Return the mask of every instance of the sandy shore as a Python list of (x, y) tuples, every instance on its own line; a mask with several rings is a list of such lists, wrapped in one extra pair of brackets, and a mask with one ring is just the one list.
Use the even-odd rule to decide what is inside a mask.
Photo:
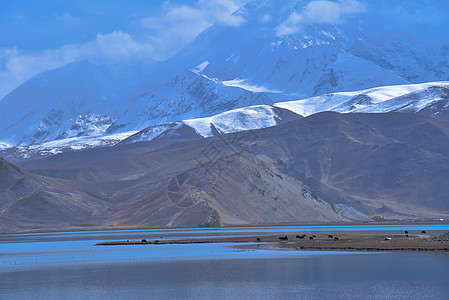
[[(300, 239), (295, 235), (282, 235), (239, 237), (218, 238), (200, 239), (166, 240), (117, 241), (103, 242), (95, 245), (148, 245), (171, 244), (219, 243), (257, 243), (249, 247), (255, 247), (282, 248), (294, 250), (334, 250), (359, 251), (449, 251), (449, 241), (436, 241), (435, 238), (442, 234), (397, 234), (373, 233), (369, 234), (357, 233), (341, 233), (335, 234), (329, 233), (321, 234), (309, 234)], [(287, 237), (287, 240), (281, 240), (280, 237)]]

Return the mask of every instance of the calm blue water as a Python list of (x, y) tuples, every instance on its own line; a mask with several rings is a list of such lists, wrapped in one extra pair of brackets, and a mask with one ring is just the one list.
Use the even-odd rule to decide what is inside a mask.
[(0, 235), (0, 299), (186, 299), (393, 299), (449, 299), (449, 255), (445, 253), (416, 253), (412, 252), (374, 253), (235, 249), (228, 244), (102, 246), (92, 246), (96, 242), (117, 239), (134, 235), (138, 238), (186, 238), (194, 236), (217, 236), (216, 232), (226, 236), (288, 232), (385, 231), (389, 232), (406, 230), (449, 231), (448, 225), (405, 226), (379, 225), (371, 227), (361, 226), (341, 227), (320, 226), (206, 229), (191, 229), (96, 232)]

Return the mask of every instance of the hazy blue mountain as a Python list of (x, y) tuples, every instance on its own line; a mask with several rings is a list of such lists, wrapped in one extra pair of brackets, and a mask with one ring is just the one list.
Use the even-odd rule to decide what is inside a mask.
[[(449, 6), (440, 1), (425, 1), (419, 4), (408, 1), (359, 1), (335, 2), (342, 6), (339, 17), (331, 22), (306, 15), (312, 1), (268, 1), (254, 0), (235, 12), (244, 18), (245, 22), (239, 27), (215, 25), (207, 29), (171, 59), (161, 63), (109, 65), (97, 65), (84, 61), (75, 63), (42, 73), (31, 79), (6, 96), (0, 103), (0, 147), (11, 145), (27, 145), (74, 137), (99, 136), (129, 131), (137, 131), (160, 123), (212, 116), (233, 109), (254, 105), (270, 105), (277, 102), (309, 98), (315, 96), (367, 89), (381, 86), (449, 80), (449, 45), (444, 24), (448, 23)], [(321, 111), (317, 108), (308, 107), (313, 111)]]

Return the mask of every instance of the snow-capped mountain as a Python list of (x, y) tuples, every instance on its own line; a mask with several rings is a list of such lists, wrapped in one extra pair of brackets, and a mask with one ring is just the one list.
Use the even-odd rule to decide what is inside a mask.
[[(223, 81), (237, 81), (250, 86), (256, 86), (275, 91), (296, 95), (296, 99), (333, 92), (350, 91), (387, 85), (449, 80), (449, 54), (446, 30), (430, 22), (421, 24), (419, 28), (410, 25), (417, 16), (424, 20), (432, 17), (420, 15), (425, 11), (440, 11), (438, 16), (444, 18), (444, 12), (449, 13), (449, 7), (433, 1), (426, 1), (422, 4), (405, 1), (340, 1), (335, 9), (349, 10), (351, 5), (355, 13), (345, 15), (343, 19), (333, 22), (319, 19), (326, 13), (316, 11), (316, 20), (301, 20), (308, 18), (312, 4), (320, 1), (250, 1), (236, 13), (245, 17), (247, 21), (240, 27), (214, 26), (202, 33), (172, 60), (178, 64), (186, 61), (203, 66), (201, 72), (211, 78), (218, 78)], [(281, 30), (286, 27), (290, 30)], [(399, 16), (394, 16), (395, 11)]]
[(201, 139), (224, 134), (266, 128), (282, 124), (314, 114), (325, 111), (333, 111), (341, 113), (377, 113), (398, 112), (418, 114), (440, 119), (449, 120), (449, 82), (433, 82), (428, 83), (409, 85), (386, 86), (351, 92), (332, 93), (300, 100), (281, 102), (270, 105), (257, 105), (231, 110), (209, 117), (189, 119), (181, 121), (167, 122), (149, 126), (139, 131), (129, 131), (121, 133), (74, 137), (27, 146), (12, 147), (8, 145), (0, 145), (0, 154), (8, 158), (18, 157), (27, 158), (35, 156), (33, 155), (43, 156), (56, 154), (68, 151), (76, 151), (91, 148), (111, 146), (121, 143), (127, 144), (157, 139), (172, 140)]
[(86, 61), (70, 64), (58, 69), (44, 72), (28, 81), (5, 97), (0, 103), (0, 139), (9, 144), (15, 145), (22, 144), (26, 145), (36, 143), (71, 137), (103, 134), (113, 124), (116, 117), (114, 111), (119, 109), (122, 96), (122, 92), (126, 94), (127, 87), (119, 84), (122, 78), (114, 74), (114, 70), (105, 66), (98, 66)]
[(53, 155), (66, 152), (77, 151), (94, 148), (113, 146), (133, 135), (139, 133), (136, 131), (130, 131), (126, 132), (107, 135), (71, 137), (72, 138), (61, 139), (32, 145), (11, 147), (10, 145), (6, 145), (2, 148), (0, 144), (0, 156), (4, 157), (11, 160), (18, 158), (31, 159), (37, 157)]
[[(349, 1), (356, 6), (341, 11), (340, 19), (332, 22), (316, 18), (305, 21), (313, 1), (275, 1), (253, 0), (234, 13), (246, 20), (238, 28), (217, 24), (207, 29), (171, 59), (164, 62), (139, 65), (125, 63), (119, 66), (96, 65), (85, 61), (75, 63), (39, 74), (13, 91), (0, 102), (0, 147), (39, 144), (68, 138), (110, 135), (139, 130), (163, 123), (213, 116), (234, 109), (257, 105), (268, 105), (263, 113), (253, 111), (252, 115), (264, 115), (261, 120), (255, 121), (245, 113), (224, 114), (230, 121), (226, 121), (234, 131), (275, 125), (272, 103), (296, 99), (307, 99), (300, 102), (287, 102), (274, 107), (288, 109), (296, 114), (305, 115), (323, 110), (372, 112), (398, 110), (418, 110), (432, 115), (447, 109), (440, 101), (430, 105), (423, 105), (424, 97), (435, 99), (443, 97), (446, 89), (423, 90), (423, 95), (414, 94), (415, 99), (392, 99), (398, 96), (408, 94), (400, 92), (387, 103), (369, 95), (360, 95), (360, 99), (347, 92), (385, 86), (449, 80), (449, 50), (445, 29), (425, 23), (418, 27), (409, 26), (420, 9), (418, 4), (403, 0), (392, 3), (388, 1)], [(205, 120), (184, 123), (193, 126), (203, 137), (210, 134), (210, 127)], [(449, 8), (436, 1), (426, 1), (425, 10), (449, 12)], [(401, 19), (384, 17), (392, 11), (402, 11)], [(227, 126), (215, 121), (211, 121), (217, 129), (226, 131)], [(338, 5), (349, 5), (342, 2), (334, 2)]]
[[(347, 50), (348, 41), (345, 33), (335, 26), (325, 25), (306, 25), (300, 33), (279, 36), (275, 34), (274, 28), (288, 18), (292, 11), (300, 8), (281, 9), (290, 6), (284, 2), (269, 1), (260, 6), (256, 5), (257, 1), (249, 4), (245, 9), (251, 11), (248, 22), (238, 28), (220, 27), (213, 27), (203, 33), (183, 51), (173, 58), (174, 62), (191, 61), (202, 66), (201, 74), (227, 82), (238, 82), (247, 86), (252, 86), (293, 95), (297, 98), (323, 94), (327, 92), (338, 91), (348, 91), (390, 84), (403, 84), (409, 82), (394, 71), (388, 70), (358, 55), (353, 54)], [(265, 23), (261, 23), (260, 18), (268, 15), (272, 16), (270, 20)]]
[(71, 64), (59, 69), (43, 73), (24, 84), (0, 101), (0, 140), (10, 145), (24, 145), (37, 144), (60, 139), (85, 136), (95, 136), (141, 129), (153, 124), (214, 114), (238, 107), (243, 107), (259, 103), (270, 104), (274, 102), (267, 93), (253, 92), (238, 87), (228, 86), (188, 69), (163, 84), (156, 84), (157, 80), (152, 81), (149, 88), (145, 82), (139, 85), (138, 81), (128, 82), (128, 85), (120, 84), (124, 77), (112, 75), (113, 71), (109, 66), (98, 66), (83, 60), (83, 62)]
[[(434, 82), (410, 85), (387, 86), (352, 92), (331, 93), (320, 96), (300, 100), (276, 103), (272, 105), (261, 105), (233, 110), (210, 117), (194, 119), (152, 126), (132, 135), (123, 142), (129, 143), (150, 140), (177, 132), (181, 128), (189, 127), (200, 136), (204, 138), (214, 136), (218, 134), (238, 132), (275, 126), (320, 112), (327, 111), (334, 111), (342, 113), (375, 113), (398, 112), (421, 114), (441, 119), (449, 119), (449, 82)], [(178, 138), (183, 137), (178, 133)]]
[(331, 93), (320, 96), (294, 101), (276, 103), (275, 106), (290, 110), (298, 114), (305, 116), (324, 111), (334, 111), (342, 113), (349, 113), (353, 112), (368, 113), (403, 112), (423, 114), (442, 119), (448, 119), (449, 115), (449, 82), (432, 82), (427, 83), (408, 85), (387, 86), (353, 92), (349, 92)]
[(244, 108), (228, 111), (214, 116), (160, 124), (151, 126), (128, 137), (123, 143), (130, 143), (153, 140), (159, 138), (170, 139), (179, 139), (205, 138), (223, 134), (270, 127), (286, 123), (290, 121), (302, 118), (302, 116), (287, 109), (268, 105), (257, 105)]

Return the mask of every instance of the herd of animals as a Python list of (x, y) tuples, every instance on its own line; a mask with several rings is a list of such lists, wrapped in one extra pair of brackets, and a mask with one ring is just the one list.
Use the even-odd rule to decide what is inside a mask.
[[(309, 235), (304, 234), (302, 235), (296, 235), (296, 238), (299, 239), (304, 239)], [(288, 239), (288, 237), (286, 236), (283, 236), (279, 237), (279, 240), (283, 241), (287, 241)], [(332, 235), (328, 235), (328, 238), (336, 240), (339, 240), (339, 238)], [(312, 240), (317, 237), (316, 236), (316, 235), (311, 235), (310, 234), (309, 239)], [(258, 242), (262, 241), (258, 237), (256, 241)]]
[[(296, 239), (306, 239), (308, 236), (310, 241), (316, 238), (317, 237), (315, 234), (311, 235), (304, 234), (300, 235), (296, 235)], [(328, 237), (329, 239), (338, 240), (339, 240), (339, 237), (337, 237), (331, 234), (329, 234)], [(288, 236), (280, 236), (279, 239), (281, 241), (288, 241)], [(408, 231), (404, 231), (406, 237), (410, 236)], [(146, 239), (142, 239), (141, 242), (143, 243), (147, 243), (147, 241)], [(261, 238), (256, 238), (256, 242), (261, 242)], [(425, 234), (427, 233), (424, 229), (423, 231), (422, 229), (421, 234)], [(155, 240), (154, 244), (155, 243), (159, 243), (159, 240)], [(160, 238), (163, 239), (162, 235)], [(127, 242), (130, 242), (128, 239)], [(391, 238), (386, 238), (389, 239)]]
[[(317, 235), (308, 235), (305, 234), (301, 235), (296, 235), (296, 238), (299, 239), (304, 239), (308, 236), (310, 240), (312, 240), (317, 237), (315, 236)], [(281, 236), (280, 235), (279, 240), (283, 241), (287, 241), (288, 239), (288, 237), (286, 236)], [(333, 235), (329, 234), (328, 237), (329, 239), (338, 240), (339, 240), (339, 238), (335, 236), (335, 238)], [(421, 234), (426, 234), (426, 231), (422, 229)], [(407, 237), (408, 237), (409, 232), (407, 231), (405, 231), (406, 238)], [(257, 242), (261, 242), (261, 239), (259, 238), (256, 239)]]

